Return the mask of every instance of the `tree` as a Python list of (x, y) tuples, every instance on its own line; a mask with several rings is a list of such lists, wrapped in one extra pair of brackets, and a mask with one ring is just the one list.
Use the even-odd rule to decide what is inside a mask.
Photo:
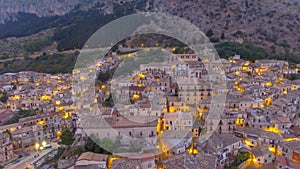
[(111, 151), (113, 147), (114, 144), (112, 140), (108, 138), (105, 138), (101, 140), (100, 145), (100, 146), (106, 150), (107, 151)]
[(73, 152), (75, 154), (79, 155), (85, 152), (84, 148), (80, 146), (78, 148), (77, 146)]
[(223, 39), (221, 40), (225, 39), (224, 31), (221, 35), (220, 39)]
[(114, 106), (114, 102), (112, 96), (112, 94), (109, 94), (109, 97), (103, 102), (103, 106), (106, 107), (113, 107)]
[(67, 129), (63, 131), (61, 135), (61, 143), (65, 145), (71, 145), (74, 141), (75, 140), (74, 135), (70, 130), (71, 129)]
[(0, 101), (4, 103), (8, 100), (8, 96), (6, 92), (4, 92), (0, 98)]
[(102, 146), (106, 146), (110, 147), (111, 150), (113, 146), (114, 145), (110, 146), (110, 141), (112, 140), (108, 139), (110, 140), (105, 139), (103, 143), (103, 140), (101, 144), (101, 142), (98, 137), (97, 139), (93, 133), (88, 139), (85, 145), (86, 152), (87, 151), (88, 151), (96, 153), (107, 154), (111, 154), (111, 153), (98, 145), (102, 144)]
[(211, 29), (207, 31), (206, 36), (209, 37), (210, 37), (214, 35), (212, 30)]

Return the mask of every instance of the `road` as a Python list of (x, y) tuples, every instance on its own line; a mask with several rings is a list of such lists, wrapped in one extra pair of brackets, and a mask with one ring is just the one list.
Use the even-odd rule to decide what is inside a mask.
[[(3, 169), (25, 169), (27, 167), (29, 169), (33, 168), (33, 166), (29, 164), (32, 163), (36, 161), (40, 158), (47, 154), (54, 149), (56, 149), (60, 146), (56, 143), (53, 143), (52, 146), (52, 148), (45, 149), (37, 152), (37, 151), (30, 153), (30, 155), (26, 157), (21, 159), (22, 160), (15, 164), (13, 164), (11, 163), (4, 167), (6, 168)], [(36, 155), (39, 154), (39, 156), (37, 157), (33, 157)]]

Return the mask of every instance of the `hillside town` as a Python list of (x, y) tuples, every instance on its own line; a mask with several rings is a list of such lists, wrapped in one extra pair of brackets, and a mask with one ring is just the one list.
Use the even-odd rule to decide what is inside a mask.
[(1, 93), (0, 112), (0, 165), (6, 168), (67, 168), (86, 169), (90, 168), (109, 169), (187, 169), (202, 168), (208, 169), (239, 168), (300, 169), (300, 80), (290, 78), (300, 73), (299, 65), (290, 65), (287, 61), (277, 60), (261, 60), (251, 61), (242, 59), (238, 54), (227, 59), (203, 60), (197, 54), (173, 54), (171, 48), (168, 60), (137, 65), (134, 71), (126, 76), (110, 78), (94, 83), (98, 73), (103, 74), (115, 69), (127, 58), (138, 57), (136, 50), (132, 52), (123, 49), (125, 54), (112, 53), (95, 64), (83, 69), (75, 68), (72, 74), (59, 74), (53, 75), (29, 71), (14, 73), (7, 73), (0, 76)]

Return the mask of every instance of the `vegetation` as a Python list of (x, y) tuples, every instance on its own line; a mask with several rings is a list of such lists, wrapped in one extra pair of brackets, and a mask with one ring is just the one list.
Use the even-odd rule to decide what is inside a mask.
[(176, 49), (172, 52), (175, 54), (183, 54), (188, 52), (188, 50), (184, 47), (179, 47), (175, 48)]
[(109, 97), (104, 101), (102, 105), (105, 107), (113, 107), (114, 105), (112, 94), (109, 94)]
[(240, 43), (242, 44), (235, 42), (224, 42), (216, 45), (215, 46), (216, 49), (220, 57), (228, 59), (229, 57), (238, 54), (236, 55), (241, 55), (242, 58), (253, 61), (261, 59), (272, 59), (285, 60), (292, 63), (299, 63), (300, 61), (300, 57), (298, 56), (294, 56), (287, 52), (283, 55), (270, 54), (267, 52), (262, 48), (257, 46), (252, 43), (248, 42)]
[[(111, 154), (109, 150), (113, 150), (112, 149), (113, 142), (110, 139), (106, 138), (101, 141), (97, 138), (96, 138), (94, 134), (92, 134), (88, 139), (85, 145), (85, 149), (88, 151), (96, 153), (105, 154), (109, 154), (107, 155)], [(99, 146), (100, 145), (104, 147), (105, 147), (105, 149)]]
[(42, 38), (44, 37), (39, 38), (29, 42), (25, 43), (24, 46), (23, 46), (26, 51), (30, 52), (34, 52), (39, 51), (44, 47), (52, 44), (52, 38), (49, 36), (45, 36), (47, 37)]
[(54, 23), (59, 18), (58, 16), (48, 17), (39, 17), (34, 14), (24, 13), (19, 12), (16, 17), (17, 21), (10, 21), (4, 24), (0, 24), (0, 39), (10, 37), (19, 37), (31, 35), (35, 33), (37, 33), (43, 30), (57, 26), (57, 24), (51, 24)]
[(233, 163), (234, 164), (232, 164), (228, 166), (224, 168), (226, 169), (237, 169), (239, 165), (243, 163), (245, 161), (250, 158), (250, 153), (246, 152), (240, 152), (237, 156)]
[(108, 138), (105, 138), (100, 141), (100, 146), (106, 150), (108, 151), (112, 151), (113, 147), (114, 144), (112, 140)]
[(209, 37), (213, 36), (214, 34), (212, 29), (211, 29), (207, 31), (206, 36)]
[(2, 63), (2, 68), (0, 69), (0, 73), (14, 72), (27, 71), (34, 71), (53, 74), (60, 73), (69, 73), (73, 70), (77, 57), (75, 54), (54, 54), (52, 55), (43, 55), (36, 58), (37, 59), (15, 60), (9, 61)]
[(290, 74), (288, 77), (289, 80), (296, 80), (300, 79), (300, 75), (298, 74)]
[[(18, 13), (16, 17), (16, 21), (10, 21), (4, 24), (0, 24), (0, 39), (10, 37), (21, 37), (31, 35), (39, 32), (46, 29), (56, 28), (56, 30), (53, 41), (54, 40), (58, 42), (58, 50), (62, 51), (77, 48), (81, 48), (88, 38), (97, 30), (107, 23), (116, 19), (123, 16), (134, 13), (135, 9), (143, 9), (146, 5), (146, 0), (136, 0), (138, 1), (127, 2), (122, 4), (114, 3), (113, 6), (114, 10), (114, 14), (110, 14), (104, 15), (96, 8), (101, 7), (102, 4), (100, 3), (96, 5), (92, 8), (86, 11), (75, 9), (65, 15), (61, 16), (39, 17), (34, 14), (22, 13)], [(50, 39), (46, 40), (39, 39), (38, 42), (34, 42), (33, 44), (27, 44), (23, 47), (27, 50), (32, 51), (38, 50), (42, 44), (49, 44)]]
[(0, 98), (0, 102), (5, 103), (7, 102), (8, 98), (8, 96), (6, 92), (3, 92), (1, 97)]
[(36, 115), (36, 111), (32, 110), (20, 110), (20, 111), (15, 113), (14, 117), (13, 117), (6, 122), (6, 124), (10, 124), (19, 122), (19, 119), (27, 117)]
[(138, 0), (136, 1), (128, 2), (121, 5), (115, 2), (113, 6), (114, 10), (114, 14), (105, 15), (101, 13), (95, 8), (91, 8), (90, 10), (84, 11), (77, 10), (70, 13), (60, 18), (58, 22), (66, 21), (63, 23), (69, 23), (72, 25), (65, 27), (60, 27), (56, 32), (54, 36), (54, 40), (58, 41), (58, 45), (57, 49), (60, 51), (72, 49), (77, 48), (82, 48), (84, 44), (93, 33), (100, 28), (106, 24), (120, 17), (134, 13), (134, 9), (141, 8), (145, 6), (146, 2), (145, 0)]
[(62, 132), (61, 137), (61, 143), (64, 145), (71, 145), (74, 141), (75, 140), (74, 135), (70, 129), (66, 129)]
[(234, 42), (225, 42), (215, 45), (215, 47), (218, 53), (221, 58), (229, 58), (230, 56), (234, 56), (235, 54), (240, 55), (246, 59), (251, 60), (261, 59), (266, 58), (267, 54), (264, 50), (264, 49), (258, 47), (250, 43), (246, 42), (242, 43), (242, 44)]
[(78, 155), (80, 155), (85, 152), (85, 149), (83, 147), (79, 146), (75, 148), (73, 152), (73, 154)]
[(101, 82), (105, 82), (113, 77), (114, 70), (108, 70), (105, 72), (100, 72), (98, 75), (97, 80)]

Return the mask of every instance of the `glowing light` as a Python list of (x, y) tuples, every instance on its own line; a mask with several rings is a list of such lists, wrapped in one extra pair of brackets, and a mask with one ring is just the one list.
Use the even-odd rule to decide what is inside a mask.
[(98, 99), (96, 97), (94, 100), (94, 103), (98, 103)]
[(137, 94), (134, 94), (133, 97), (133, 99), (137, 100), (138, 99), (141, 97)]
[(283, 94), (287, 94), (288, 92), (285, 88), (283, 91)]
[(46, 123), (46, 122), (42, 120), (43, 121), (38, 121), (37, 124), (40, 125), (45, 125)]
[(235, 88), (241, 93), (245, 92), (244, 91), (244, 88), (239, 86), (234, 86), (234, 88)]
[(175, 46), (174, 48), (172, 48), (173, 53), (176, 49)]
[(272, 82), (266, 82), (266, 84), (265, 82), (266, 86), (271, 87), (273, 85)]
[(241, 73), (238, 71), (236, 71), (235, 74), (238, 75)]
[(72, 117), (72, 113), (70, 112), (65, 112), (63, 116), (61, 117), (64, 119), (66, 119), (70, 117), (71, 115)]
[(266, 71), (266, 68), (262, 67), (258, 69), (259, 74), (260, 73)]
[(184, 106), (183, 109), (184, 107), (184, 111), (189, 111), (190, 107), (188, 106)]
[(57, 109), (60, 111), (64, 110), (64, 108), (65, 107), (61, 106)]
[(38, 150), (39, 150), (40, 144), (38, 143), (35, 144), (35, 149)]
[(230, 63), (236, 63), (236, 61), (234, 60), (229, 60)]
[(274, 127), (270, 127), (268, 128), (264, 128), (264, 131), (272, 132), (280, 134), (281, 132), (278, 128)]
[(271, 153), (275, 154), (276, 152), (276, 148), (274, 147), (268, 147), (268, 149)]
[(103, 85), (102, 84), (101, 89), (105, 89), (106, 87), (107, 86)]
[(244, 120), (240, 118), (237, 118), (236, 121), (236, 125), (239, 126), (243, 126), (244, 124)]
[(16, 95), (13, 97), (13, 100), (20, 100), (20, 96)]
[(193, 142), (189, 150), (188, 151), (189, 154), (194, 155), (198, 154), (198, 150), (194, 148), (194, 144)]
[(140, 83), (136, 85), (139, 87), (141, 87), (144, 86)]
[(299, 138), (288, 138), (284, 139), (285, 142), (296, 141), (294, 140), (299, 140)]
[(139, 78), (143, 79), (144, 77), (145, 79), (145, 76), (142, 72), (140, 75), (139, 73)]
[(242, 69), (244, 71), (245, 71), (249, 68), (247, 66), (243, 66)]
[(56, 105), (60, 105), (62, 103), (60, 101), (56, 101), (55, 103)]
[(57, 139), (60, 139), (61, 135), (61, 131), (57, 131), (56, 135)]
[(169, 109), (170, 113), (172, 113), (176, 112), (176, 108), (171, 106)]
[(84, 76), (80, 76), (80, 80), (84, 81), (85, 79), (86, 81), (86, 77)]
[(46, 147), (47, 143), (46, 141), (43, 141), (42, 144), (43, 147)]
[(257, 160), (255, 156), (253, 155), (252, 161), (255, 163), (257, 163)]
[(110, 169), (113, 161), (119, 159), (115, 157), (110, 157), (108, 160), (108, 161), (107, 165), (108, 169)]
[(46, 101), (50, 99), (50, 96), (44, 95), (42, 97), (41, 95), (41, 100), (42, 100)]
[(142, 42), (141, 47), (144, 47), (144, 44)]
[(268, 107), (270, 106), (272, 102), (272, 98), (268, 97), (270, 98), (266, 98), (265, 101), (265, 106)]
[(250, 141), (246, 139), (243, 140), (243, 141), (247, 146), (254, 147), (254, 144)]

